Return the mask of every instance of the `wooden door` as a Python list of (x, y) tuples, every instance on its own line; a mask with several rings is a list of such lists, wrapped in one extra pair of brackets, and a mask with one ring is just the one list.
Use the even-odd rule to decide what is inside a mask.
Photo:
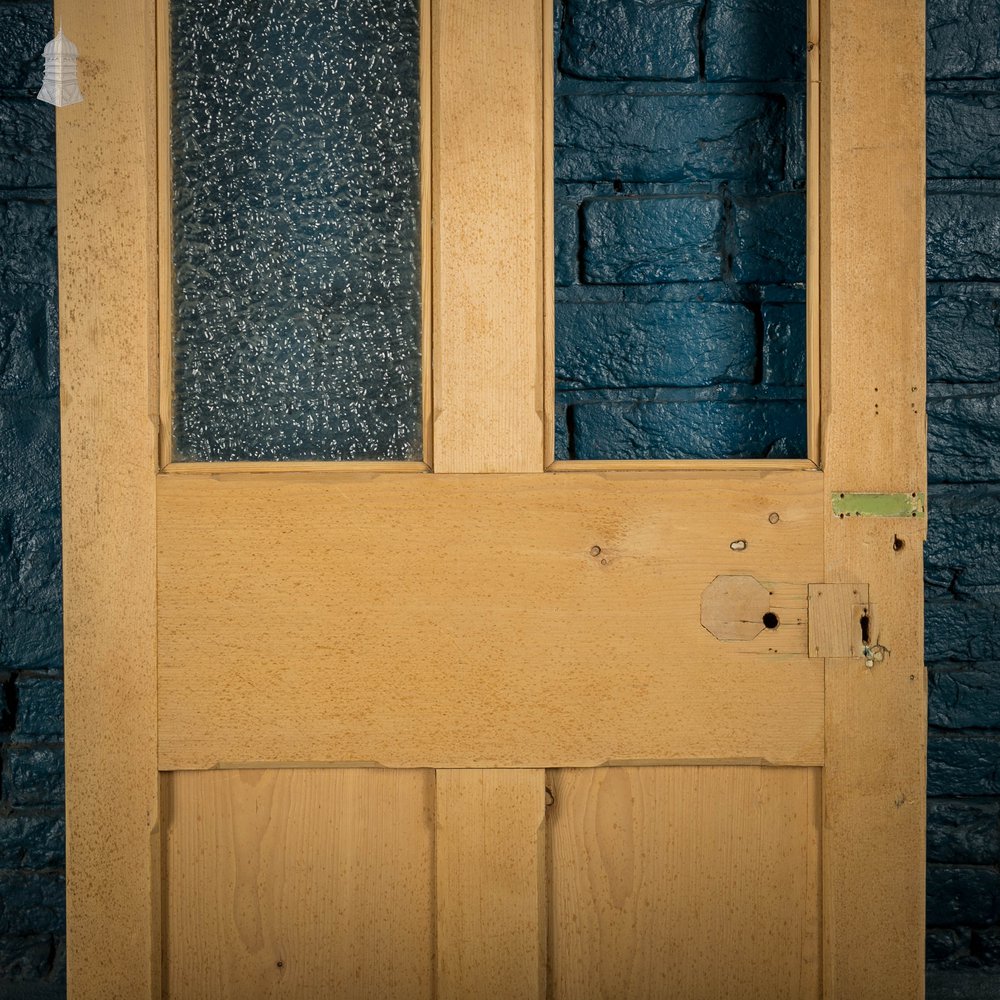
[(910, 998), (922, 995), (925, 692), (920, 601), (925, 467), (923, 316), (923, 3), (825, 0), (810, 12), (810, 460), (797, 462), (553, 463), (549, 11), (543, 0), (430, 0), (425, 10), (428, 294), (429, 451), (415, 466), (174, 464), (164, 443), (162, 322), (167, 257), (159, 251), (166, 154), (156, 116), (165, 63), (153, 2), (61, 0), (55, 13), (80, 49), (85, 103), (58, 113), (67, 710), (69, 981), (72, 998), (374, 997), (417, 998)]

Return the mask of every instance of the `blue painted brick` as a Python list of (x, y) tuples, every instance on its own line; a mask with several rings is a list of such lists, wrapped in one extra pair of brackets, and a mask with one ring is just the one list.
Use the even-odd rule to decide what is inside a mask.
[(925, 654), (928, 662), (971, 662), (982, 659), (989, 660), (1000, 660), (1000, 606), (992, 603), (948, 597), (928, 600), (925, 605)]
[(927, 196), (927, 272), (930, 280), (946, 280), (967, 281), (1000, 279), (1000, 199), (994, 195), (980, 192), (932, 193)]
[(18, 100), (0, 100), (0, 187), (28, 189), (52, 189), (55, 183), (54, 132), (54, 108), (31, 97)]
[(579, 262), (579, 246), (580, 240), (578, 220), (578, 206), (575, 202), (557, 201), (555, 205), (554, 220), (555, 266), (555, 281), (557, 285), (565, 286), (574, 284), (578, 280)]
[(928, 593), (935, 597), (947, 594), (982, 598), (1000, 592), (1000, 487), (971, 488), (958, 486), (937, 488), (931, 491), (929, 500), (930, 514), (928, 538), (924, 552), (924, 570)]
[(969, 864), (1000, 864), (1000, 804), (996, 801), (967, 801), (956, 799), (930, 799), (928, 803), (927, 824), (927, 844), (928, 860), (935, 862)]
[(785, 165), (786, 179), (792, 182), (796, 188), (804, 188), (806, 180), (807, 166), (806, 115), (806, 97), (804, 91), (789, 96), (786, 111), (786, 160)]
[(1000, 381), (1000, 297), (956, 291), (930, 296), (927, 303), (927, 346), (928, 378), (930, 382), (971, 383)]
[(57, 352), (55, 344), (57, 326), (56, 283), (46, 284), (35, 282), (11, 281), (0, 293), (0, 392), (34, 394), (54, 392), (57, 382)]
[(29, 935), (61, 932), (65, 926), (65, 880), (57, 874), (39, 873), (0, 872), (0, 935)]
[(0, 202), (0, 229), (4, 250), (0, 260), (0, 288), (7, 289), (14, 283), (39, 284), (46, 286), (54, 284), (56, 277), (56, 214), (54, 201), (30, 201), (7, 200)]
[[(51, 935), (39, 934), (8, 936), (0, 933), (0, 983), (9, 991), (3, 994), (6, 1000), (47, 1000), (46, 989), (47, 984), (38, 981), (48, 978), (53, 962), (54, 941)], [(66, 996), (63, 989), (59, 999)]]
[(972, 969), (945, 970), (928, 968), (925, 979), (927, 1000), (995, 1000), (997, 993), (997, 971)]
[(590, 388), (656, 386), (701, 386), (727, 382), (751, 382), (754, 376), (756, 361), (755, 323), (751, 310), (738, 304), (685, 302), (621, 303), (582, 303), (561, 303), (556, 310), (556, 375), (559, 388)]
[(987, 928), (973, 932), (972, 950), (977, 960), (986, 966), (994, 968), (1000, 967), (1000, 927)]
[(638, 284), (712, 280), (721, 277), (722, 208), (720, 199), (705, 197), (657, 197), (653, 198), (599, 198), (586, 203), (584, 211), (584, 276), (588, 283)]
[(12, 733), (16, 718), (16, 693), (15, 682), (16, 674), (5, 672), (0, 672), (0, 749), (2, 749), (2, 744), (9, 741)]
[(805, 421), (804, 404), (796, 402), (701, 402), (598, 403), (574, 406), (571, 412), (575, 457), (579, 459), (647, 459), (797, 457), (805, 453)]
[(985, 392), (977, 395), (937, 397), (930, 397), (927, 404), (928, 420), (928, 477), (932, 483), (967, 483), (1000, 481), (1000, 396)]
[(805, 196), (801, 192), (756, 198), (735, 199), (733, 205), (734, 238), (733, 255), (733, 276), (740, 281), (767, 283), (796, 283), (805, 281)]
[[(0, 392), (53, 392), (56, 386), (57, 358), (55, 339), (57, 332), (56, 286), (56, 220), (54, 203), (19, 202), (15, 201), (0, 202), (0, 245), (5, 250), (0, 256)], [(0, 511), (4, 508), (0, 495)]]
[(62, 817), (29, 815), (1, 815), (0, 820), (0, 869), (27, 869), (60, 868), (64, 863), (64, 853), (65, 823)]
[(63, 684), (61, 678), (52, 676), (22, 676), (17, 677), (17, 715), (13, 738), (17, 742), (48, 742), (61, 740), (63, 732)]
[(61, 615), (59, 607), (38, 609), (18, 607), (5, 607), (0, 604), (0, 666), (9, 668), (17, 666), (34, 669), (57, 667), (61, 665), (62, 657)]
[(927, 172), (929, 177), (968, 178), (1000, 178), (1000, 94), (930, 94), (927, 99)]
[(929, 724), (942, 728), (955, 729), (971, 728), (986, 729), (1000, 729), (1000, 664), (992, 662), (982, 662), (974, 667), (962, 668), (932, 669), (929, 673)]
[(52, 37), (52, 8), (47, 4), (17, 3), (2, 3), (0, 7), (0, 93), (34, 95), (40, 89), (44, 65), (42, 55), (45, 43)]
[(930, 864), (927, 870), (927, 922), (929, 926), (945, 927), (954, 926), (986, 926), (1000, 920), (1000, 874), (995, 869), (983, 867), (942, 865)]
[(555, 428), (554, 457), (558, 460), (565, 460), (570, 458), (568, 415), (567, 405), (557, 395), (554, 408), (554, 422)]
[(694, 80), (699, 72), (698, 27), (702, 0), (568, 0), (564, 8), (564, 26), (560, 65), (563, 72), (579, 77), (604, 80), (620, 79)]
[(61, 596), (61, 564), (59, 516), (57, 510), (27, 509), (22, 513), (0, 516), (0, 606), (35, 608), (58, 608)]
[(765, 97), (724, 95), (709, 96), (673, 95), (627, 96), (604, 94), (559, 97), (555, 115), (555, 176), (564, 181), (620, 180), (634, 182), (676, 182), (710, 179), (747, 179), (759, 182), (781, 178), (783, 166), (783, 112), (779, 101)]
[(1000, 76), (1000, 7), (995, 0), (928, 0), (927, 8), (926, 57), (928, 77), (933, 79), (950, 78), (980, 78)]
[(804, 303), (765, 303), (761, 309), (764, 332), (762, 363), (762, 376), (764, 384), (774, 386), (804, 386), (806, 378), (806, 308)]
[(928, 744), (928, 794), (932, 796), (1000, 796), (1000, 738), (992, 734), (947, 734), (931, 733)]
[(15, 747), (7, 749), (4, 788), (11, 805), (15, 807), (58, 807), (63, 803), (64, 795), (63, 748), (45, 747)]
[(804, 79), (806, 41), (806, 4), (799, 0), (708, 0), (705, 22), (705, 75), (708, 80), (763, 81)]
[(56, 508), (58, 504), (59, 422), (58, 402), (55, 398), (21, 399), (0, 397), (0, 512), (20, 511), (34, 507)]
[[(926, 956), (928, 964), (936, 966), (953, 966), (960, 962), (968, 956), (971, 947), (972, 937), (972, 931), (968, 928), (929, 928), (926, 935)], [(928, 1000), (936, 1000), (931, 995)]]
[[(41, 519), (34, 523), (37, 536), (28, 531), (26, 539), (17, 539), (18, 549), (0, 551), (0, 576), (15, 573), (21, 584), (0, 594), (0, 667), (31, 668), (59, 666), (61, 659), (61, 627), (58, 597), (58, 578), (54, 513), (59, 503), (58, 399), (21, 399), (0, 397), (0, 511), (25, 511)], [(32, 567), (46, 570), (36, 578), (21, 570)], [(0, 549), (10, 544), (5, 540), (0, 543)]]

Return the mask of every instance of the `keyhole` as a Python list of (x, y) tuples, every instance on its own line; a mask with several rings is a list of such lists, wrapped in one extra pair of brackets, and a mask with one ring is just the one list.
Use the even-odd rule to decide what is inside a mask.
[(865, 646), (869, 645), (870, 641), (870, 619), (866, 609), (860, 618), (861, 634), (862, 641)]

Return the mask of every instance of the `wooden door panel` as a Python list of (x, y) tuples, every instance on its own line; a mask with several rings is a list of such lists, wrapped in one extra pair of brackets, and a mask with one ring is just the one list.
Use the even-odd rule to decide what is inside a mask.
[(554, 770), (265, 769), (175, 773), (164, 777), (165, 995), (172, 1000), (263, 1000), (274, 997), (346, 1000), (490, 997), (494, 1000), (610, 1000), (675, 996), (690, 1000), (811, 1000), (820, 996), (820, 769), (748, 766), (673, 766)]
[[(779, 764), (823, 763), (823, 677), (821, 661), (806, 658), (805, 591), (822, 573), (822, 475), (786, 472), (747, 477), (608, 475), (433, 476), (416, 474), (321, 477), (162, 475), (159, 480), (158, 630), (160, 767), (168, 769), (298, 762), (375, 763), (387, 766), (589, 766), (612, 761), (761, 760)], [(784, 622), (749, 642), (720, 642), (700, 624), (700, 596), (716, 574), (747, 573), (774, 583)]]
[(165, 776), (164, 923), (165, 996), (178, 1000), (263, 1000), (274, 997), (302, 1000), (378, 997), (388, 1000), (429, 1000), (433, 996), (434, 910), (433, 828), (434, 782), (433, 772), (345, 769), (275, 769), (176, 773)]
[(541, 769), (457, 769), (436, 771), (435, 863), (437, 895), (437, 1000), (466, 1000), (473, 997), (493, 997), (499, 1000), (537, 1000), (545, 995), (546, 943), (546, 867), (545, 846), (546, 772)]
[(703, 1000), (811, 1000), (820, 996), (820, 768), (712, 767), (677, 766), (564, 770), (550, 773), (553, 802), (548, 818), (551, 997), (555, 1000), (659, 1000), (666, 997)]

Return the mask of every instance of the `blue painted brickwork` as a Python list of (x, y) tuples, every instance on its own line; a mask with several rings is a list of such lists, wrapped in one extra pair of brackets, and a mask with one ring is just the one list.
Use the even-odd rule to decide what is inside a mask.
[(929, 669), (928, 960), (930, 997), (993, 997), (1000, 993), (1000, 335), (1000, 6), (991, 0), (930, 0), (928, 11), (928, 348), (931, 523), (926, 556), (926, 656)]
[(804, 92), (805, 4), (791, 0), (557, 0), (555, 84), (557, 456), (571, 458), (791, 457), (805, 454), (804, 328)]
[[(619, 195), (707, 202), (722, 215), (720, 267), (760, 268), (762, 255), (738, 244), (737, 232), (780, 233), (780, 224), (742, 201), (782, 193), (792, 203), (802, 177), (801, 113), (789, 83), (801, 73), (797, 23), (756, 0), (567, 1), (560, 59), (564, 117), (587, 142), (561, 141), (558, 222), (562, 344), (559, 360), (564, 402), (603, 386), (593, 405), (592, 435), (636, 433), (614, 412), (638, 403), (627, 387), (642, 384), (675, 387), (655, 404), (701, 415), (721, 396), (735, 409), (747, 385), (792, 389), (801, 385), (802, 295), (795, 282), (743, 295), (740, 282), (688, 283), (588, 286), (582, 281), (581, 235)], [(930, 670), (929, 961), (932, 1000), (996, 997), (1000, 960), (1000, 452), (1000, 266), (996, 238), (1000, 211), (1000, 7), (994, 0), (931, 0), (928, 19), (929, 347), (932, 521), (927, 556), (927, 658)], [(16, 1000), (63, 995), (63, 859), (53, 122), (52, 110), (32, 100), (40, 79), (40, 52), (52, 29), (47, 4), (0, 2), (0, 788), (0, 995)], [(717, 435), (707, 417), (679, 421), (651, 412), (650, 435), (671, 422), (686, 423), (686, 434)], [(753, 47), (725, 45), (727, 31), (749, 38), (767, 28)], [(598, 118), (604, 100), (619, 106), (608, 122), (609, 141)], [(696, 347), (709, 330), (716, 342), (710, 358)], [(648, 207), (653, 220), (685, 207)], [(616, 25), (617, 34), (600, 31), (597, 14)], [(654, 245), (659, 236), (630, 230)], [(602, 203), (587, 219), (586, 201)]]
[(54, 998), (64, 994), (64, 851), (59, 516), (54, 124), (53, 109), (33, 99), (41, 82), (41, 50), (53, 32), (50, 4), (0, 2), (0, 996), (15, 998)]

